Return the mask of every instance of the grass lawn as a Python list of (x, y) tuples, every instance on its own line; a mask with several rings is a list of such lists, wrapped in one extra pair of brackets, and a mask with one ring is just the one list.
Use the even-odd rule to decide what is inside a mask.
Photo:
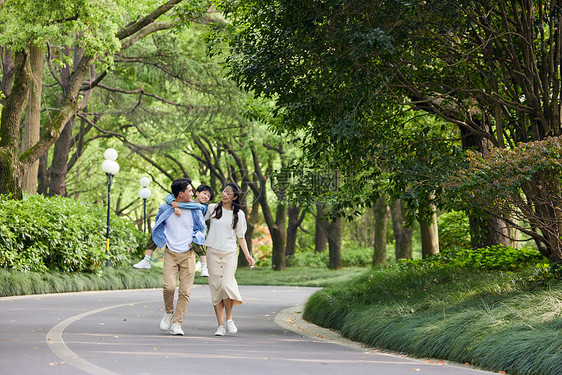
[(277, 285), (298, 286), (321, 287), (348, 281), (366, 272), (370, 268), (351, 267), (347, 267), (337, 271), (325, 269), (313, 268), (296, 268), (290, 267), (282, 271), (275, 271), (269, 268), (238, 268), (236, 275), (237, 280), (240, 285)]

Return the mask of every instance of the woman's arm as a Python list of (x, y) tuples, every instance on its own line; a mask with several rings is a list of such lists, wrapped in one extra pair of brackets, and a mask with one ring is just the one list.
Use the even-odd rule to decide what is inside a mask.
[(255, 265), (255, 260), (249, 253), (249, 252), (245, 238), (238, 238), (238, 242), (251, 268), (252, 267)]

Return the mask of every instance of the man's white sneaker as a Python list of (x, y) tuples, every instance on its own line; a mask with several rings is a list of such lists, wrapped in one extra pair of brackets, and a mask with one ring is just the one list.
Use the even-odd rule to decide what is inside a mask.
[(200, 276), (203, 277), (209, 277), (209, 274), (208, 269), (206, 265), (207, 264), (203, 265), (202, 264)]
[(160, 324), (160, 329), (164, 331), (169, 330), (172, 322), (173, 314), (167, 314), (166, 312), (162, 318)]
[(151, 267), (151, 262), (145, 258), (144, 257), (141, 261), (133, 265), (134, 268), (139, 269), (150, 269)]
[(228, 333), (233, 334), (238, 332), (237, 328), (234, 323), (233, 320), (228, 320), (226, 323), (226, 329)]
[(171, 327), (170, 334), (175, 335), (184, 335), (184, 331), (182, 329), (180, 324), (178, 323), (173, 323)]
[(215, 336), (224, 336), (226, 334), (226, 330), (224, 325), (220, 325), (222, 326), (219, 326), (215, 333)]

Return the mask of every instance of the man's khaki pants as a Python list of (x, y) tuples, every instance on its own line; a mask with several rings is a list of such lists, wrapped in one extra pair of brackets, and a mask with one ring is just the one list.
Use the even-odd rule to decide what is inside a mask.
[[(190, 294), (194, 281), (195, 271), (195, 254), (192, 249), (184, 253), (176, 253), (171, 251), (166, 247), (164, 251), (163, 274), (163, 295), (166, 313), (169, 314), (174, 313), (173, 323), (182, 323), (188, 306)], [(174, 312), (174, 296), (178, 274), (179, 276), (179, 282), (178, 301)]]

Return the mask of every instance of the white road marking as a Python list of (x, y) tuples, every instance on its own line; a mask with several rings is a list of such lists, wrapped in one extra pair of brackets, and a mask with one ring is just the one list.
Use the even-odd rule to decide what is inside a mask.
[(160, 299), (132, 303), (128, 303), (110, 306), (82, 313), (69, 318), (57, 324), (47, 333), (46, 337), (47, 343), (53, 352), (63, 361), (77, 368), (90, 374), (111, 375), (117, 375), (117, 373), (111, 371), (98, 366), (86, 360), (75, 353), (66, 345), (62, 336), (63, 333), (66, 328), (73, 323), (87, 316), (112, 309), (126, 306), (130, 306), (138, 304), (148, 303), (160, 301)]

